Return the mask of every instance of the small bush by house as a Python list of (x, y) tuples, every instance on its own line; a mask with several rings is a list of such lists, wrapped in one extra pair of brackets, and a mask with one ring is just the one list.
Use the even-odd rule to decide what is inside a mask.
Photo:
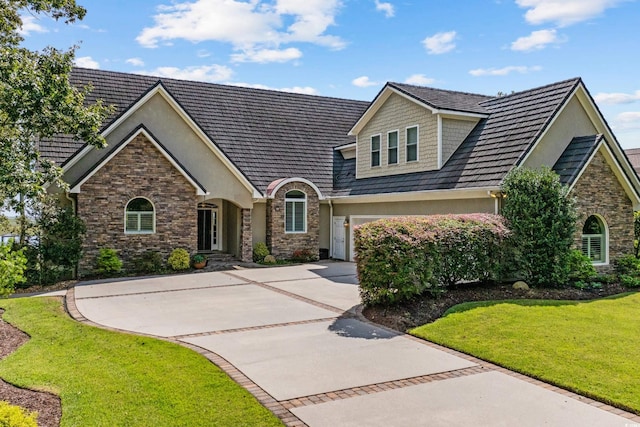
[(119, 273), (122, 269), (123, 264), (116, 250), (111, 248), (101, 248), (97, 257), (96, 262), (96, 273), (103, 275), (113, 275)]
[(262, 262), (265, 258), (266, 256), (270, 255), (269, 249), (268, 249), (267, 245), (263, 242), (259, 242), (254, 245), (253, 252), (253, 261), (256, 262)]
[(357, 264), (361, 296), (365, 304), (383, 304), (396, 303), (426, 292), (441, 293), (447, 286), (460, 281), (483, 280), (493, 279), (498, 273), (499, 263), (495, 261), (502, 257), (503, 243), (509, 232), (501, 216), (486, 214), (471, 214), (467, 215), (441, 215), (384, 219), (362, 225), (355, 229), (355, 248), (358, 254)]
[(133, 265), (136, 272), (141, 273), (147, 273), (156, 274), (163, 273), (165, 269), (164, 261), (162, 256), (159, 252), (155, 251), (146, 251), (136, 256), (133, 260)]
[(319, 255), (308, 249), (299, 249), (294, 251), (290, 259), (295, 262), (313, 262), (319, 260)]
[(14, 292), (15, 286), (25, 281), (24, 273), (26, 269), (27, 260), (24, 254), (24, 248), (19, 250), (13, 250), (13, 242), (11, 241), (7, 244), (0, 244), (0, 297), (9, 296)]
[(185, 270), (190, 268), (190, 256), (187, 250), (181, 248), (177, 248), (172, 251), (167, 261), (169, 265), (172, 269), (177, 271), (180, 270)]

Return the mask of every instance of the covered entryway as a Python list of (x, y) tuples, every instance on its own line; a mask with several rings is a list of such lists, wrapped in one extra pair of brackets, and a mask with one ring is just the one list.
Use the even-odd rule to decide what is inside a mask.
[(217, 205), (213, 203), (204, 202), (198, 204), (198, 251), (203, 252), (220, 250), (219, 214), (219, 210)]

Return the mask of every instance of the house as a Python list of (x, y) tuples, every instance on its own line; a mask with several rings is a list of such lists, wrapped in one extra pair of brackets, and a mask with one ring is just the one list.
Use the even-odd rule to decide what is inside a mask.
[(70, 188), (65, 198), (88, 225), (80, 271), (91, 270), (99, 248), (117, 248), (126, 262), (147, 249), (166, 254), (179, 246), (191, 252), (223, 251), (250, 261), (254, 243), (265, 242), (276, 257), (289, 257), (297, 249), (307, 249), (339, 259), (354, 260), (353, 229), (359, 224), (389, 216), (451, 213), (500, 212), (500, 183), (512, 167), (553, 166), (576, 199), (580, 216), (576, 243), (595, 263), (606, 267), (615, 258), (633, 249), (633, 210), (640, 207), (640, 181), (581, 79), (573, 79), (505, 96), (495, 97), (388, 82), (372, 102), (366, 102), (77, 68), (71, 73), (74, 85), (93, 85), (92, 99), (100, 98), (117, 107), (102, 129), (109, 146), (101, 151), (62, 136), (42, 143), (41, 153), (61, 165)]

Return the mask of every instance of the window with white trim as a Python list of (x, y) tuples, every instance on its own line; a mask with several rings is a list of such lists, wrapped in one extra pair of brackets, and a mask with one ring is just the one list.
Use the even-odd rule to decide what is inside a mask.
[(606, 262), (606, 234), (605, 227), (602, 221), (599, 217), (592, 215), (585, 222), (582, 232), (582, 250), (583, 254), (590, 258), (593, 263), (602, 263)]
[(388, 164), (398, 164), (398, 131), (392, 131), (387, 133), (388, 139), (387, 137), (388, 147), (388, 155), (387, 159)]
[(406, 161), (409, 162), (418, 160), (418, 126), (406, 128)]
[(376, 135), (371, 137), (371, 167), (376, 167), (380, 166), (380, 143), (381, 137), (380, 135)]
[(128, 202), (125, 211), (125, 233), (132, 234), (150, 234), (155, 232), (155, 212), (153, 204), (148, 199), (139, 197), (141, 198), (135, 198)]
[(285, 233), (305, 233), (306, 231), (307, 202), (306, 194), (298, 190), (291, 190), (285, 194)]

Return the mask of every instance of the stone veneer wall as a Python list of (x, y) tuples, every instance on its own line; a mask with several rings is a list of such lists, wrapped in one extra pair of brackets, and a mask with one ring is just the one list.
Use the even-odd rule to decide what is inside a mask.
[[(149, 250), (160, 252), (166, 258), (174, 248), (183, 248), (191, 253), (197, 249), (197, 199), (194, 187), (182, 175), (143, 135), (139, 135), (82, 185), (77, 201), (78, 214), (86, 223), (87, 231), (84, 243), (84, 255), (79, 266), (80, 274), (91, 272), (95, 267), (95, 260), (100, 248), (112, 248), (117, 249), (126, 269), (131, 266), (131, 261), (136, 255)], [(154, 204), (156, 219), (156, 232), (152, 234), (125, 234), (124, 229), (125, 207), (130, 200), (137, 197), (145, 197)]]
[(589, 216), (596, 214), (605, 219), (607, 225), (609, 241), (609, 253), (610, 267), (604, 266), (600, 270), (609, 270), (615, 259), (623, 255), (632, 253), (634, 240), (633, 227), (633, 205), (623, 188), (602, 154), (598, 151), (574, 187), (571, 194), (577, 198), (577, 208), (579, 216), (575, 239), (576, 247), (581, 248), (581, 237), (583, 224)]
[(252, 230), (252, 209), (241, 209), (241, 227), (240, 245), (239, 256), (241, 261), (246, 262), (252, 262), (253, 254), (253, 250), (252, 245), (253, 241)]
[[(290, 182), (279, 189), (272, 199), (267, 200), (267, 210), (266, 243), (272, 255), (280, 259), (286, 259), (290, 258), (295, 250), (306, 249), (310, 250), (314, 254), (319, 255), (319, 224), (320, 208), (318, 195), (314, 189), (305, 183), (299, 182)], [(307, 197), (307, 233), (285, 233), (285, 196), (287, 192), (293, 190), (298, 190), (304, 192)]]

